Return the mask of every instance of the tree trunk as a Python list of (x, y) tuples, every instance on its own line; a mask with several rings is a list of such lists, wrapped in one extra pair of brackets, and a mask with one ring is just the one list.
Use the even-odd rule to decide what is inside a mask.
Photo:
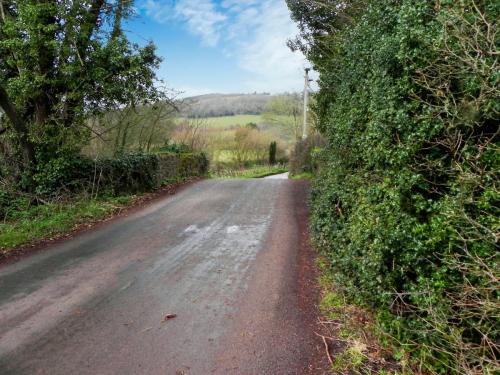
[(123, 15), (123, 12), (125, 4), (125, 0), (118, 0), (117, 2), (114, 21), (113, 28), (111, 36), (111, 40), (112, 40), (116, 38), (122, 33), (121, 28), (121, 23)]
[[(76, 43), (76, 47), (75, 58), (78, 58), (83, 66), (87, 59), (87, 49), (91, 40), (92, 35), (99, 25), (101, 10), (105, 4), (105, 0), (93, 0), (90, 7), (89, 11), (84, 14), (81, 23), (81, 28)], [(84, 99), (83, 95), (74, 96), (74, 95), (64, 103), (64, 108), (63, 115), (65, 127), (70, 127), (72, 126), (79, 107), (83, 105)], [(78, 6), (77, 2), (74, 6)], [(68, 44), (72, 41), (68, 40)]]
[(0, 106), (3, 110), (10, 121), (14, 130), (19, 137), (20, 144), (22, 148), (23, 153), (24, 161), (26, 165), (35, 164), (35, 150), (34, 146), (30, 140), (29, 142), (29, 132), (27, 127), (25, 123), (21, 118), (15, 108), (11, 102), (7, 93), (4, 88), (0, 85)]

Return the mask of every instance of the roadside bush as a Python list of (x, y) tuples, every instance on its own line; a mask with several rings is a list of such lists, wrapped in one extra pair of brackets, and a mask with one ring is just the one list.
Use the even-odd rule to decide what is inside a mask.
[(130, 154), (112, 158), (103, 158), (95, 160), (79, 155), (54, 158), (44, 164), (40, 164), (34, 176), (35, 186), (35, 194), (42, 196), (55, 196), (82, 191), (86, 191), (95, 194), (106, 191), (115, 194), (122, 192), (135, 192), (151, 190), (156, 184), (156, 172), (158, 168), (158, 157), (152, 154)]
[(273, 165), (276, 164), (277, 160), (276, 161), (277, 147), (277, 143), (278, 142), (274, 141), (270, 143), (269, 150), (269, 164)]
[(202, 176), (207, 174), (209, 167), (209, 161), (207, 157), (204, 153), (186, 153), (180, 155), (180, 163), (178, 171), (178, 175), (182, 177), (197, 176)]
[[(312, 228), (315, 242), (330, 258), (334, 280), (353, 301), (376, 308), (381, 329), (400, 343), (421, 370), (437, 373), (492, 374), (500, 372), (499, 233), (499, 136), (498, 43), (496, 21), (500, 15), (499, 2), (463, 0), (456, 1), (384, 0), (374, 2), (354, 1), (339, 9), (347, 14), (340, 18), (336, 8), (325, 14), (301, 13), (303, 4), (289, 0), (309, 44), (306, 51), (320, 73), (320, 87), (315, 106), (319, 130), (328, 140), (328, 147), (319, 155), (323, 161), (312, 192)], [(296, 154), (301, 156), (299, 165), (307, 165), (309, 155), (304, 144)], [(328, 36), (325, 30), (337, 30)]]
[(295, 145), (290, 157), (290, 173), (293, 175), (298, 175), (304, 173), (311, 173), (316, 171), (318, 167), (317, 158), (315, 156), (326, 144), (324, 138), (318, 134), (314, 134), (303, 140), (298, 140)]
[(180, 154), (185, 153), (192, 152), (192, 148), (191, 150), (187, 145), (183, 144), (173, 143), (168, 142), (168, 143), (161, 147), (157, 150), (161, 153), (169, 153)]
[(196, 153), (181, 153), (179, 154), (163, 153), (158, 154), (159, 160), (159, 168), (157, 178), (157, 183), (160, 184), (165, 181), (180, 178), (184, 178), (192, 176), (205, 176), (208, 172), (209, 162), (207, 156), (203, 153)]
[[(95, 160), (81, 156), (55, 158), (45, 164), (41, 164), (33, 177), (36, 184), (35, 195), (49, 197), (54, 197), (70, 193), (85, 192), (93, 196), (100, 194), (109, 194), (116, 195), (124, 193), (136, 193), (153, 190), (158, 187), (167, 180), (204, 175), (208, 172), (208, 159), (204, 153), (172, 153), (168, 152), (156, 154), (133, 154), (123, 155), (113, 158), (103, 158)], [(4, 197), (8, 193), (0, 190), (0, 204), (9, 199)]]
[(150, 191), (160, 186), (164, 183), (174, 179), (206, 175), (208, 171), (208, 159), (204, 153), (161, 153), (157, 154), (148, 154), (126, 155), (119, 158), (100, 160), (97, 161), (93, 179), (93, 183), (96, 182), (99, 187), (115, 195), (126, 193), (137, 193), (146, 191)]
[(45, 163), (41, 163), (37, 165), (37, 169), (33, 177), (33, 182), (36, 187), (34, 193), (40, 195), (45, 195), (58, 194), (62, 192), (71, 192), (83, 188), (86, 184), (92, 170), (92, 160), (82, 156), (76, 155), (65, 155), (59, 157), (50, 159)]
[(30, 205), (30, 199), (22, 196), (11, 187), (10, 188), (2, 186), (0, 189), (0, 220), (6, 220), (11, 218), (17, 212), (21, 212), (27, 209)]
[(94, 190), (99, 187), (103, 190), (108, 191), (115, 195), (123, 193), (135, 193), (153, 190), (158, 184), (157, 174), (159, 169), (159, 156), (151, 154), (132, 154), (130, 155), (125, 155), (115, 158), (96, 160), (94, 172), (88, 176), (92, 178), (91, 182)]

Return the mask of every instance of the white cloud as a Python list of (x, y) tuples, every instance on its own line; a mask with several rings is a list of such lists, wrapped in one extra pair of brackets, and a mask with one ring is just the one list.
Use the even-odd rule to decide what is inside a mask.
[(272, 91), (292, 91), (300, 89), (302, 85), (302, 74), (306, 61), (303, 55), (299, 53), (293, 53), (286, 45), (287, 40), (295, 36), (298, 32), (297, 28), (290, 18), (289, 12), (284, 1), (270, 0), (262, 3), (258, 6), (251, 8), (258, 12), (258, 16), (243, 12), (238, 17), (234, 27), (242, 30), (247, 26), (247, 31), (250, 36), (247, 40), (238, 41), (239, 59), (239, 66), (250, 73), (252, 78), (245, 82), (249, 89)]
[(141, 7), (145, 11), (146, 15), (159, 23), (166, 23), (176, 19), (186, 23), (188, 30), (194, 35), (199, 36), (204, 44), (213, 47), (217, 45), (221, 34), (220, 29), (227, 18), (223, 13), (217, 11), (214, 3), (210, 0), (179, 0), (175, 1), (171, 0), (146, 0)]
[(302, 78), (303, 68), (307, 63), (303, 55), (291, 52), (286, 45), (287, 40), (294, 37), (298, 32), (297, 28), (290, 17), (289, 11), (284, 0), (223, 0), (218, 4), (213, 0), (162, 0), (147, 0), (143, 8), (148, 16), (159, 22), (170, 21), (174, 18), (183, 22), (191, 33), (199, 37), (205, 45), (220, 48), (228, 58), (235, 59), (239, 67), (247, 73), (248, 79), (242, 82), (248, 91), (266, 91), (275, 92), (300, 90), (303, 83)]
[(214, 4), (209, 0), (179, 0), (175, 5), (175, 15), (186, 22), (191, 33), (195, 35), (200, 36), (205, 44), (213, 47), (217, 45), (220, 37), (220, 32), (223, 22), (227, 20), (227, 17), (222, 13), (217, 11)]

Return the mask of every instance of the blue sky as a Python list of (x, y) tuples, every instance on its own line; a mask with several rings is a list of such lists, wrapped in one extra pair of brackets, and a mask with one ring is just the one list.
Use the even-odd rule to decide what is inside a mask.
[(126, 30), (133, 40), (142, 44), (151, 40), (157, 45), (159, 55), (164, 59), (158, 76), (165, 80), (170, 88), (184, 92), (184, 96), (212, 93), (280, 92), (301, 90), (303, 83), (303, 68), (308, 65), (301, 53), (293, 53), (286, 46), (287, 39), (292, 38), (297, 34), (296, 25), (291, 21), (288, 9), (284, 0), (136, 0), (137, 14), (126, 24)]

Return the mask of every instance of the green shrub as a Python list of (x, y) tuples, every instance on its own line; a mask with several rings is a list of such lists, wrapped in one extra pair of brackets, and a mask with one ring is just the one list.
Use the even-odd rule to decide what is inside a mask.
[(97, 181), (101, 189), (107, 190), (116, 195), (126, 193), (135, 193), (154, 190), (165, 182), (177, 178), (184, 178), (194, 176), (202, 176), (207, 174), (208, 168), (208, 159), (204, 153), (160, 153), (158, 154), (146, 154), (124, 155), (118, 158), (98, 160), (96, 163), (96, 169)]
[(35, 194), (44, 195), (56, 194), (62, 191), (71, 192), (82, 188), (86, 183), (92, 171), (92, 160), (78, 155), (66, 155), (50, 159), (44, 163), (39, 163), (33, 177), (33, 181), (35, 186)]
[(277, 145), (276, 141), (274, 141), (270, 143), (269, 150), (269, 164), (273, 165), (276, 164), (277, 160), (276, 159), (277, 149)]
[[(342, 9), (345, 17), (335, 18), (338, 12), (319, 14), (301, 12), (302, 3), (290, 0), (297, 19), (302, 22), (308, 54), (320, 73), (320, 89), (315, 100), (319, 131), (328, 139), (328, 147), (317, 156), (322, 162), (312, 193), (312, 228), (315, 242), (330, 258), (334, 280), (351, 299), (379, 310), (378, 321), (382, 330), (400, 342), (424, 370), (441, 373), (498, 373), (500, 352), (499, 247), (499, 177), (500, 163), (498, 123), (500, 109), (498, 84), (497, 45), (492, 27), (500, 15), (499, 2), (463, 0), (456, 1), (384, 0), (374, 2), (354, 1)], [(329, 36), (324, 30), (337, 30)]]
[[(111, 158), (104, 158), (93, 160), (79, 155), (62, 157), (51, 159), (46, 163), (40, 164), (33, 178), (36, 187), (34, 193), (39, 196), (53, 197), (58, 195), (85, 191), (93, 195), (104, 194), (114, 195), (150, 191), (161, 185), (164, 181), (175, 178), (206, 175), (208, 170), (208, 159), (204, 153), (169, 153), (154, 154), (126, 154)], [(9, 201), (8, 193), (0, 190), (0, 208), (3, 201)]]
[(0, 187), (0, 220), (6, 220), (11, 218), (15, 216), (17, 212), (22, 212), (26, 210), (30, 207), (31, 202), (29, 198), (21, 195), (11, 187), (10, 188)]
[(164, 146), (160, 147), (158, 151), (161, 153), (176, 153), (174, 154), (188, 153), (192, 151), (188, 145), (182, 144), (173, 143), (167, 142)]
[(157, 175), (159, 166), (159, 159), (157, 155), (149, 154), (131, 154), (109, 159), (101, 159), (95, 162), (95, 173), (92, 174), (92, 183), (96, 183), (102, 187), (102, 189), (111, 191), (115, 195), (126, 193), (135, 193), (149, 191), (157, 187), (158, 183)]
[(39, 164), (38, 169), (34, 176), (35, 187), (35, 193), (39, 195), (51, 196), (85, 190), (94, 192), (101, 191), (108, 191), (114, 194), (123, 193), (134, 193), (153, 189), (156, 185), (156, 174), (158, 167), (158, 156), (151, 154), (130, 154), (116, 157), (93, 160), (82, 156), (58, 157)]
[(207, 157), (204, 153), (185, 153), (180, 155), (180, 163), (178, 173), (179, 176), (183, 177), (187, 177), (195, 175), (202, 176), (207, 175), (209, 166), (209, 161)]
[(318, 164), (316, 160), (318, 151), (325, 147), (326, 143), (323, 137), (318, 134), (309, 136), (307, 139), (297, 141), (292, 152), (290, 159), (290, 171), (291, 175), (298, 175), (304, 173), (312, 173), (316, 171), (318, 167)]

